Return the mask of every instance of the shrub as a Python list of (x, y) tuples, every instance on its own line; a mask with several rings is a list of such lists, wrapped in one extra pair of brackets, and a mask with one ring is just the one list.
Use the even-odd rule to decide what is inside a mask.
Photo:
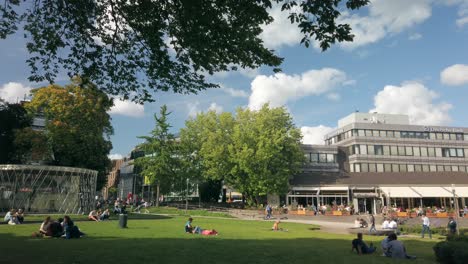
[(466, 249), (468, 246), (468, 238), (464, 236), (458, 240), (453, 240), (440, 242), (436, 244), (433, 248), (436, 256), (436, 260), (440, 263), (445, 264), (464, 264), (468, 258), (468, 252)]
[[(403, 225), (399, 226), (399, 231), (400, 229), (401, 233), (413, 233), (420, 234), (422, 231), (422, 226), (420, 225), (414, 225), (410, 226)], [(431, 227), (431, 230), (432, 234), (444, 235), (448, 235), (447, 229), (444, 227)], [(460, 231), (460, 235), (468, 235), (468, 229), (462, 228), (458, 231)]]

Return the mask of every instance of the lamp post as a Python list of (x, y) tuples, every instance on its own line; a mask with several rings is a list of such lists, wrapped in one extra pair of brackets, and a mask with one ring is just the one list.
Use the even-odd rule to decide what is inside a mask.
[[(455, 187), (454, 183), (453, 185), (452, 183), (452, 190), (454, 202), (455, 211), (455, 215), (457, 224), (458, 226), (459, 222), (459, 215), (458, 200), (456, 196)], [(457, 235), (459, 235), (459, 227), (457, 226)]]

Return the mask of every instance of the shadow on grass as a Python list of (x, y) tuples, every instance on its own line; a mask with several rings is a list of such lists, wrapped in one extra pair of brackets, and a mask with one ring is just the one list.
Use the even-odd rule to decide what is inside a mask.
[[(68, 264), (75, 263), (202, 263), (230, 264), (237, 263), (341, 263), (351, 264), (356, 263), (436, 263), (432, 249), (433, 244), (418, 240), (405, 240), (404, 242), (408, 249), (408, 253), (417, 256), (417, 260), (394, 260), (382, 257), (380, 248), (375, 254), (360, 256), (351, 251), (351, 243), (349, 239), (305, 238), (284, 239), (280, 237), (272, 239), (235, 239), (223, 238), (222, 234), (210, 237), (181, 233), (179, 238), (156, 238), (120, 237), (116, 236), (98, 237), (89, 236), (75, 240), (33, 238), (16, 236), (9, 233), (1, 233), (0, 237), (1, 263), (13, 263), (21, 259), (21, 263), (64, 263)], [(140, 228), (135, 227), (127, 230)]]

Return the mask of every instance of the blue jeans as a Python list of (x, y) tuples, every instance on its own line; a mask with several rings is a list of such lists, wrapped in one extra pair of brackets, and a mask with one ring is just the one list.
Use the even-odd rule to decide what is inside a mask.
[(376, 227), (375, 229), (375, 224), (371, 224), (371, 226), (369, 232), (373, 232), (371, 231), (377, 232)]
[(425, 225), (424, 226), (423, 224), (422, 229), (421, 237), (424, 238), (424, 234), (427, 232), (428, 233), (430, 238), (432, 238), (432, 236), (431, 231), (429, 226)]

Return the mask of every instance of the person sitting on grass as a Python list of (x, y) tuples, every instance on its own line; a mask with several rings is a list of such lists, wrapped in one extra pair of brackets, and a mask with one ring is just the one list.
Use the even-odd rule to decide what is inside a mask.
[(109, 220), (110, 214), (109, 209), (106, 209), (105, 211), (100, 214), (99, 219), (100, 221)]
[(394, 232), (388, 236), (387, 250), (388, 254), (387, 252), (386, 256), (397, 259), (412, 259), (416, 258), (415, 256), (411, 256), (407, 255), (405, 246), (404, 246), (402, 242), (397, 240), (397, 236)]
[(11, 219), (15, 214), (15, 210), (13, 209), (9, 209), (11, 210), (7, 212), (4, 218), (4, 222), (7, 223), (9, 223)]
[(60, 219), (57, 221), (50, 220), (47, 230), (46, 234), (44, 235), (51, 237), (61, 237), (63, 234), (63, 228), (60, 222)]
[(280, 220), (278, 220), (274, 222), (272, 229), (274, 231), (288, 231), (287, 229), (279, 228), (279, 224), (281, 223)]
[(95, 211), (97, 210), (93, 210), (89, 213), (88, 218), (88, 220), (96, 221), (97, 222), (99, 221), (97, 212)]
[(46, 235), (47, 233), (48, 228), (51, 222), (51, 217), (49, 216), (48, 215), (42, 223), (39, 229), (39, 233), (43, 235)]
[(389, 225), (390, 223), (387, 218), (385, 218), (383, 223), (382, 224), (382, 229), (389, 229)]
[(367, 228), (368, 226), (368, 224), (366, 220), (362, 218), (360, 220), (360, 227), (363, 228)]
[(398, 225), (395, 219), (392, 219), (390, 222), (388, 227), (390, 228), (388, 229), (397, 229)]
[(360, 228), (361, 227), (360, 218), (358, 217), (354, 222), (354, 227), (356, 228)]
[(370, 246), (365, 245), (367, 244), (363, 241), (363, 237), (362, 233), (358, 233), (357, 236), (357, 238), (352, 241), (352, 251), (355, 250), (356, 250), (359, 255), (364, 254), (372, 254), (376, 249), (372, 244), (371, 242)]
[(24, 214), (23, 209), (19, 209), (17, 213), (16, 212), (16, 217), (19, 224), (23, 224), (24, 220)]
[(185, 225), (185, 232), (188, 233), (193, 233), (193, 229), (192, 224), (193, 219), (191, 218), (189, 218)]
[(389, 245), (388, 244), (390, 241), (388, 235), (383, 241), (382, 239), (381, 245), (383, 253), (383, 256), (391, 257), (391, 254), (388, 249), (389, 249)]
[(74, 223), (69, 216), (64, 216), (63, 225), (65, 234), (61, 237), (63, 237), (67, 239), (75, 238), (79, 238), (85, 234), (80, 231), (79, 229)]

